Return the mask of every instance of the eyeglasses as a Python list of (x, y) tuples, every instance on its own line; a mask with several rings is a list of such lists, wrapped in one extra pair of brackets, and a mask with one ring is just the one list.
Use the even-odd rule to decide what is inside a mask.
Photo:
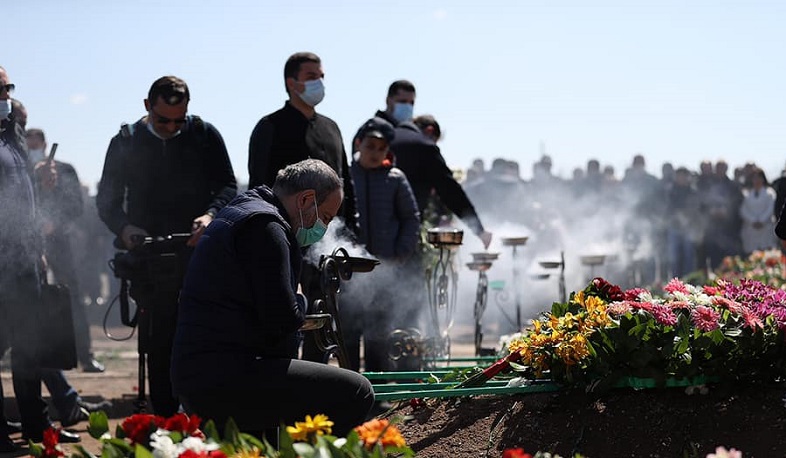
[(177, 126), (181, 126), (186, 123), (187, 119), (186, 118), (172, 119), (162, 116), (155, 112), (151, 107), (151, 112), (155, 115), (157, 124), (166, 125), (173, 123)]
[(7, 93), (10, 93), (14, 91), (15, 89), (15, 84), (6, 84), (4, 85), (0, 85), (0, 89), (4, 89)]

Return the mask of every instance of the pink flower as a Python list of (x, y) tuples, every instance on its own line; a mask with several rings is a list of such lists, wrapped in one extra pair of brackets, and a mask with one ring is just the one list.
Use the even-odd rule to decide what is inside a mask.
[(677, 322), (677, 317), (673, 311), (672, 308), (667, 305), (663, 304), (653, 304), (650, 312), (658, 323), (667, 326), (674, 326)]
[(668, 283), (664, 288), (664, 290), (670, 293), (674, 293), (676, 291), (689, 295), (690, 293), (688, 289), (684, 283), (675, 277), (671, 280)]
[(656, 305), (651, 302), (632, 302), (630, 303), (633, 308), (643, 310), (651, 313), (654, 305)]
[(648, 293), (647, 289), (641, 288), (633, 288), (624, 292), (624, 296), (625, 300), (632, 301), (636, 301), (642, 293)]
[(633, 311), (633, 307), (630, 305), (630, 301), (617, 301), (619, 302), (614, 302), (608, 305), (607, 312), (611, 315), (616, 317), (624, 315)]
[(722, 306), (732, 312), (739, 315), (743, 313), (743, 306), (739, 302), (720, 296), (713, 296), (712, 299), (712, 303), (718, 306)]
[(675, 310), (680, 309), (688, 310), (692, 308), (692, 304), (690, 302), (684, 301), (671, 301), (667, 303), (671, 309)]
[(719, 326), (718, 322), (720, 317), (720, 314), (712, 308), (704, 306), (696, 306), (691, 312), (691, 317), (694, 324), (697, 328), (704, 332), (712, 331), (718, 328)]
[(758, 328), (759, 330), (764, 328), (762, 320), (754, 313), (747, 309), (742, 309), (742, 317), (744, 322), (744, 326), (749, 328), (754, 331)]

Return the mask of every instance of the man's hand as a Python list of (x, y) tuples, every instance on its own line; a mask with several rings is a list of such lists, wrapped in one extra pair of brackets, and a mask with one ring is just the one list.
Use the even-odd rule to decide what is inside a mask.
[(212, 222), (213, 218), (210, 214), (205, 214), (193, 220), (192, 227), (191, 236), (187, 242), (187, 246), (191, 247), (195, 246), (198, 240), (204, 232), (208, 225)]
[(121, 239), (126, 249), (130, 250), (136, 247), (138, 244), (134, 236), (138, 236), (145, 237), (149, 235), (144, 229), (129, 224), (122, 228)]
[(57, 173), (54, 161), (40, 161), (34, 165), (34, 174), (36, 182), (41, 186), (41, 188), (48, 191), (53, 189), (57, 184)]
[(492, 233), (491, 233), (487, 231), (483, 231), (479, 236), (479, 237), (483, 243), (484, 247), (484, 249), (488, 249), (492, 239)]

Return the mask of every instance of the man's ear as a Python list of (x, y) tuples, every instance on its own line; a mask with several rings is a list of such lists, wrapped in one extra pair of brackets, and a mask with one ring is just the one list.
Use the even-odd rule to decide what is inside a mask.
[(143, 103), (144, 103), (146, 113), (150, 111), (150, 101), (149, 103), (148, 99), (144, 99)]
[(303, 191), (298, 195), (296, 203), (298, 209), (304, 209), (315, 201), (316, 197), (315, 191), (313, 189), (309, 189)]

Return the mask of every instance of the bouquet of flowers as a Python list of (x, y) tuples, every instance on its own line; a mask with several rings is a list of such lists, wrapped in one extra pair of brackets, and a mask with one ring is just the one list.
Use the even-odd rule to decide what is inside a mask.
[(665, 295), (657, 297), (647, 290), (639, 288), (625, 291), (601, 278), (594, 278), (584, 290), (572, 293), (567, 303), (554, 303), (551, 310), (532, 322), (532, 328), (508, 344), (509, 352), (520, 354), (520, 370), (535, 378), (547, 377), (562, 383), (594, 383), (599, 387), (609, 386), (626, 377), (651, 378), (663, 383), (668, 378), (684, 378), (698, 376), (715, 376), (728, 380), (770, 381), (786, 375), (786, 349), (783, 332), (786, 327), (786, 292), (755, 280), (742, 279), (737, 282), (719, 279), (711, 286), (700, 287), (684, 283), (675, 278), (664, 287)]
[[(199, 428), (203, 421), (195, 415), (177, 414), (169, 418), (146, 414), (135, 414), (125, 419), (117, 428), (114, 437), (110, 436), (107, 416), (103, 411), (90, 414), (88, 433), (102, 442), (102, 449), (99, 456), (117, 458), (123, 457), (150, 458), (305, 458), (315, 457), (336, 458), (381, 458), (393, 455), (407, 457), (414, 456), (397, 427), (387, 420), (372, 420), (357, 427), (342, 439), (331, 435), (333, 423), (326, 415), (306, 416), (305, 420), (294, 425), (281, 428), (278, 447), (274, 447), (267, 441), (239, 431), (235, 423), (230, 418), (221, 437), (212, 421), (205, 422), (204, 430)], [(30, 444), (31, 455), (40, 458), (54, 458), (67, 455), (57, 440), (57, 431), (51, 429), (45, 432), (43, 444)], [(77, 445), (76, 452), (68, 456), (75, 458), (97, 458), (94, 454)]]
[(776, 249), (762, 251), (755, 251), (746, 258), (740, 256), (728, 257), (724, 258), (720, 267), (716, 270), (715, 275), (719, 277), (734, 281), (745, 279), (751, 280), (755, 280), (775, 288), (786, 289), (786, 258), (780, 250)]

